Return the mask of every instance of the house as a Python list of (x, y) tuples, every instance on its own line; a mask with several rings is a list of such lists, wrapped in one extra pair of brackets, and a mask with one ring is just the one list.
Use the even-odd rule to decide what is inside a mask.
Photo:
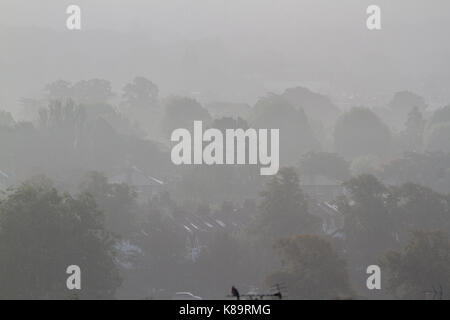
[(122, 183), (126, 184), (135, 188), (138, 194), (138, 198), (143, 199), (147, 199), (158, 191), (162, 189), (165, 184), (164, 182), (156, 178), (146, 174), (141, 170), (135, 166), (131, 166), (124, 169), (115, 174), (111, 175), (108, 179), (110, 183), (122, 184)]
[(328, 202), (324, 201), (323, 202), (314, 200), (315, 199), (309, 199), (308, 204), (310, 213), (321, 219), (322, 223), (322, 230), (325, 234), (333, 236), (343, 228), (344, 224), (344, 217), (340, 211), (338, 210), (337, 206)]
[(212, 243), (218, 234), (232, 234), (238, 231), (242, 225), (242, 222), (245, 218), (240, 210), (235, 208), (228, 208), (228, 210), (223, 210), (209, 214), (200, 214), (187, 211), (182, 214), (173, 216), (173, 221), (179, 230), (179, 232), (185, 235), (186, 239), (186, 247), (185, 259), (195, 262), (202, 252), (206, 248)]

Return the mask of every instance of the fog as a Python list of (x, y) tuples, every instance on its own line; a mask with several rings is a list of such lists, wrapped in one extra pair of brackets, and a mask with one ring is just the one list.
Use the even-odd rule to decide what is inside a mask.
[[(232, 285), (248, 298), (321, 299), (421, 299), (450, 297), (450, 258), (438, 252), (450, 252), (450, 71), (448, 31), (450, 26), (450, 3), (446, 0), (376, 0), (381, 10), (381, 30), (368, 30), (366, 8), (375, 2), (363, 0), (114, 0), (42, 1), (4, 0), (0, 1), (0, 266), (0, 299), (230, 299)], [(66, 288), (66, 267), (75, 263), (86, 276), (81, 290)], [(81, 30), (68, 30), (66, 8), (74, 3), (81, 8)], [(381, 288), (366, 287), (367, 266), (378, 265), (384, 277)], [(15, 269), (16, 264), (25, 266), (22, 273)]]
[[(335, 96), (341, 102), (342, 91), (349, 96), (358, 96), (364, 102), (374, 97), (381, 99), (394, 91), (409, 88), (442, 104), (448, 97), (443, 89), (449, 84), (447, 59), (449, 47), (446, 35), (450, 5), (444, 0), (429, 5), (424, 1), (378, 1), (383, 8), (383, 26), (386, 32), (369, 33), (365, 27), (365, 11), (370, 2), (349, 0), (333, 3), (325, 1), (244, 1), (130, 1), (125, 5), (120, 1), (81, 1), (84, 28), (77, 34), (67, 33), (65, 25), (65, 9), (71, 1), (2, 1), (0, 15), (2, 27), (1, 79), (2, 87), (0, 103), (13, 107), (19, 97), (35, 95), (41, 88), (40, 84), (56, 79), (78, 80), (95, 77), (110, 79), (117, 88), (136, 73), (156, 80), (164, 93), (187, 93), (198, 92), (206, 99), (224, 98), (253, 103), (267, 91), (280, 91), (287, 85), (307, 84), (324, 93)], [(32, 50), (33, 57), (27, 55)]]

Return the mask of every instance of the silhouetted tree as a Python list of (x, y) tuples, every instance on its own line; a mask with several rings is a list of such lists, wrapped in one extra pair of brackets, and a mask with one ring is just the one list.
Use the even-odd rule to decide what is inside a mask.
[(395, 220), (395, 228), (400, 240), (405, 240), (408, 235), (411, 231), (419, 229), (430, 230), (440, 230), (444, 232), (450, 232), (450, 200), (448, 196), (440, 194), (432, 189), (417, 184), (407, 183), (403, 185), (390, 187), (392, 196), (391, 204), (395, 206), (391, 208), (393, 217)]
[(409, 91), (402, 91), (395, 93), (392, 99), (389, 103), (389, 107), (395, 110), (400, 110), (407, 114), (411, 109), (416, 108), (420, 111), (424, 111), (426, 109), (427, 105), (423, 97)]
[(205, 121), (204, 126), (208, 125), (211, 118), (207, 110), (203, 108), (201, 104), (195, 100), (187, 97), (169, 97), (165, 104), (165, 112), (162, 125), (165, 134), (168, 140), (169, 139), (174, 129), (182, 128), (191, 129), (192, 131), (194, 121)]
[(15, 122), (15, 121), (11, 114), (8, 112), (1, 110), (0, 111), (0, 126), (9, 127), (10, 127), (14, 126)]
[(403, 150), (412, 151), (421, 151), (423, 144), (423, 137), (425, 125), (425, 121), (422, 114), (417, 107), (414, 107), (408, 114), (407, 120), (405, 124), (405, 130), (401, 133), (402, 145)]
[(349, 158), (368, 155), (385, 156), (389, 151), (391, 140), (391, 135), (389, 130), (373, 112), (368, 109), (362, 108), (354, 108), (341, 116), (337, 121), (334, 133), (335, 148), (337, 152), (344, 156)]
[(450, 155), (446, 153), (440, 152), (427, 153), (407, 152), (402, 157), (394, 159), (383, 165), (381, 175), (386, 182), (399, 185), (404, 183), (411, 182), (429, 187), (441, 193), (450, 193)]
[(276, 176), (273, 177), (268, 183), (265, 190), (261, 192), (262, 200), (260, 206), (260, 212), (255, 225), (258, 234), (266, 236), (272, 239), (291, 235), (295, 233), (310, 232), (314, 232), (319, 230), (320, 223), (319, 219), (309, 213), (306, 197), (300, 187), (298, 176), (293, 168), (281, 168)]
[(280, 160), (282, 164), (291, 165), (298, 161), (301, 155), (310, 151), (318, 151), (320, 147), (312, 132), (305, 114), (302, 108), (296, 109), (282, 96), (272, 94), (258, 100), (253, 109), (249, 122), (253, 128), (272, 129), (280, 129)]
[(102, 174), (98, 172), (90, 172), (81, 186), (82, 190), (92, 195), (96, 201), (100, 209), (104, 212), (105, 220), (105, 226), (111, 231), (121, 235), (126, 235), (133, 231), (135, 227), (137, 216), (137, 206), (135, 202), (137, 194), (133, 187), (123, 183), (109, 183), (107, 178)]
[(306, 154), (302, 157), (300, 161), (299, 168), (300, 174), (304, 176), (308, 176), (312, 180), (318, 176), (322, 176), (326, 178), (343, 182), (350, 178), (349, 163), (344, 159), (337, 154), (333, 153), (321, 152), (316, 153), (312, 152)]
[(445, 152), (450, 152), (450, 146), (448, 142), (450, 138), (450, 121), (445, 123), (441, 123), (431, 126), (427, 131), (425, 138), (425, 149), (430, 152), (442, 151)]
[(450, 105), (449, 105), (442, 108), (435, 110), (432, 115), (429, 121), (428, 126), (428, 127), (432, 127), (435, 125), (441, 124), (442, 123), (446, 123), (450, 122)]
[(344, 216), (343, 241), (347, 259), (353, 280), (360, 288), (365, 282), (366, 275), (365, 268), (372, 263), (376, 262), (378, 257), (386, 250), (394, 247), (396, 243), (394, 221), (389, 210), (388, 202), (390, 196), (389, 189), (385, 186), (373, 176), (369, 175), (362, 175), (345, 182), (344, 186), (347, 191), (347, 195), (339, 198), (337, 203), (339, 212)]
[(330, 124), (334, 122), (339, 115), (340, 111), (338, 107), (333, 104), (327, 96), (313, 92), (307, 88), (299, 87), (292, 88), (286, 89), (282, 96), (290, 102), (294, 107), (303, 109), (308, 118), (316, 120), (322, 122), (326, 124)]
[(135, 77), (133, 82), (126, 84), (123, 89), (123, 94), (122, 96), (126, 105), (130, 107), (141, 108), (155, 107), (158, 102), (159, 89), (154, 83), (147, 79), (143, 77)]
[(113, 96), (111, 84), (109, 81), (102, 79), (92, 79), (88, 80), (83, 80), (72, 84), (69, 82), (61, 80), (51, 83), (45, 86), (45, 90), (47, 93), (47, 98), (50, 100), (55, 100), (64, 101), (68, 99), (73, 99), (76, 103), (87, 104), (105, 103)]
[(73, 93), (71, 92), (71, 88), (72, 84), (70, 82), (63, 80), (58, 80), (48, 84), (44, 87), (44, 90), (47, 94), (47, 98), (50, 100), (54, 100), (65, 101), (66, 99), (73, 98)]
[(94, 199), (88, 193), (73, 197), (68, 194), (61, 194), (44, 178), (35, 178), (10, 191), (5, 199), (0, 202), (0, 296), (4, 299), (66, 299), (70, 292), (66, 289), (66, 268), (73, 264), (78, 265), (82, 272), (82, 288), (79, 292), (80, 299), (108, 299), (113, 298), (120, 281), (115, 261), (115, 251), (116, 237), (104, 230), (102, 213), (97, 209)]
[(384, 258), (384, 264), (387, 268), (388, 272), (388, 288), (395, 297), (409, 299), (424, 299), (426, 291), (438, 290), (443, 289), (446, 298), (450, 287), (450, 242), (447, 235), (440, 232), (420, 231), (415, 231), (402, 251), (391, 251), (386, 254)]

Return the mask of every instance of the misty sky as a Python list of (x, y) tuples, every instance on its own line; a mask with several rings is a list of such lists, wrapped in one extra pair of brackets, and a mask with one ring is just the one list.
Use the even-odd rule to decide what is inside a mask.
[(329, 0), (161, 0), (80, 0), (76, 1), (52, 0), (29, 1), (25, 0), (3, 0), (0, 4), (0, 24), (19, 26), (36, 26), (64, 29), (65, 9), (69, 4), (79, 4), (83, 9), (85, 29), (98, 28), (123, 30), (155, 28), (159, 31), (189, 38), (220, 34), (226, 29), (245, 31), (254, 34), (270, 32), (290, 31), (290, 35), (295, 35), (300, 27), (314, 30), (333, 29), (332, 24), (337, 24), (355, 28), (364, 23), (361, 14), (369, 4), (377, 4), (386, 10), (384, 18), (386, 25), (407, 25), (414, 24), (416, 28), (431, 28), (435, 24), (442, 27), (449, 21), (450, 5), (446, 0), (425, 1), (421, 0), (376, 1), (354, 0), (333, 1)]
[[(137, 75), (147, 76), (158, 84), (164, 94), (172, 93), (187, 94), (198, 92), (207, 99), (253, 102), (266, 91), (280, 91), (291, 85), (303, 84), (339, 99), (338, 95), (387, 96), (398, 90), (411, 89), (438, 103), (448, 103), (450, 99), (444, 89), (450, 84), (448, 31), (450, 24), (450, 2), (446, 0), (399, 0), (395, 1), (331, 0), (104, 0), (69, 1), (53, 0), (29, 1), (25, 0), (1, 0), (0, 5), (0, 37), (2, 49), (0, 53), (0, 108), (12, 108), (20, 97), (36, 96), (46, 83), (61, 78), (74, 81), (91, 77), (102, 77), (112, 81), (119, 91), (122, 84)], [(75, 36), (65, 28), (65, 8), (70, 4), (79, 4), (82, 10), (82, 29)], [(369, 4), (379, 4), (382, 9), (382, 31), (370, 33), (365, 27), (366, 9)]]

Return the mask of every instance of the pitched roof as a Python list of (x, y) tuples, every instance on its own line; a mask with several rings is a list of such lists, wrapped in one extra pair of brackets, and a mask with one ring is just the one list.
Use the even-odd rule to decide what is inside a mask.
[(134, 166), (124, 170), (117, 174), (110, 177), (110, 182), (115, 183), (125, 183), (129, 184), (133, 186), (157, 186), (164, 185), (164, 182), (156, 178), (147, 175), (139, 169)]

